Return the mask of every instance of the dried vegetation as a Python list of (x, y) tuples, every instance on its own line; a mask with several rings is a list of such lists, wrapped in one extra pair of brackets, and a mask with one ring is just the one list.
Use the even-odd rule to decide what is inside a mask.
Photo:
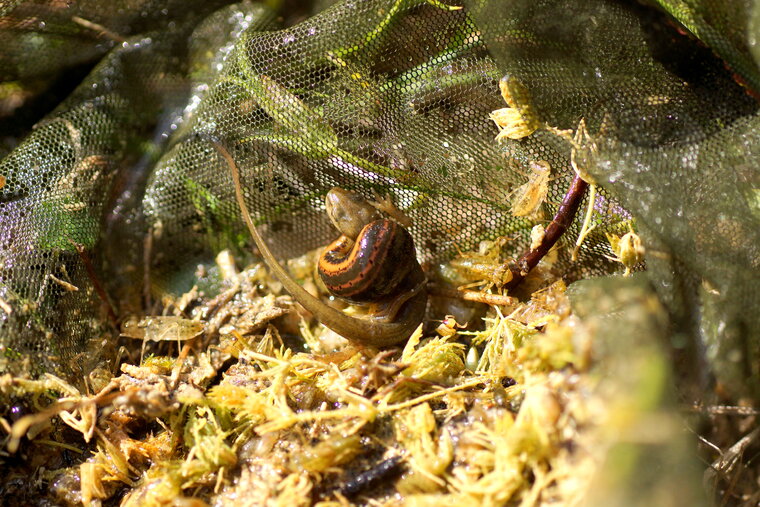
[[(238, 273), (228, 255), (217, 259), (225, 278), (218, 294), (206, 295), (196, 289), (175, 300), (165, 300), (167, 316), (126, 323), (124, 341), (132, 353), (113, 375), (105, 368), (92, 373), (81, 389), (52, 376), (34, 380), (6, 376), (0, 379), (1, 396), (18, 410), (1, 421), (7, 433), (5, 491), (38, 503), (45, 498), (64, 505), (344, 505), (348, 503), (382, 505), (577, 505), (586, 497), (611, 448), (641, 423), (640, 412), (658, 407), (665, 377), (661, 361), (635, 374), (648, 378), (645, 403), (634, 390), (627, 394), (609, 387), (609, 373), (598, 369), (597, 322), (574, 315), (563, 281), (555, 281), (520, 304), (489, 307), (483, 322), (458, 323), (450, 316), (436, 329), (417, 331), (402, 349), (380, 350), (350, 344), (299, 313), (260, 264)], [(680, 430), (670, 422), (651, 438), (662, 444)]]

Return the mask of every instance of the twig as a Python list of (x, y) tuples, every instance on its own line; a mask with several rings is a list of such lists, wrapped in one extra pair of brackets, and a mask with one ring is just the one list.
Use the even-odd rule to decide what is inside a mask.
[(552, 221), (546, 229), (541, 243), (535, 249), (530, 249), (525, 253), (510, 267), (513, 277), (504, 287), (510, 291), (521, 283), (527, 275), (549, 251), (567, 229), (574, 219), (585, 192), (589, 184), (579, 177), (575, 175)]
[(732, 471), (741, 458), (744, 452), (760, 435), (760, 426), (740, 439), (724, 452), (720, 456), (704, 473), (704, 481), (708, 484), (714, 480), (717, 480), (718, 476), (724, 476)]
[(55, 276), (51, 273), (47, 276), (59, 285), (65, 290), (69, 292), (74, 292), (79, 291), (78, 287)]
[(101, 25), (85, 19), (78, 16), (72, 16), (71, 20), (79, 25), (94, 31), (97, 32), (98, 36), (104, 37), (117, 42), (122, 43), (126, 42), (128, 40), (123, 37), (109, 30)]
[(144, 306), (147, 312), (151, 307), (151, 258), (153, 246), (153, 228), (150, 227), (144, 240), (143, 257), (144, 270), (143, 275), (143, 292)]
[(13, 310), (11, 306), (6, 301), (1, 298), (0, 299), (0, 309), (2, 309), (7, 315), (11, 315), (11, 314)]
[(103, 303), (105, 303), (108, 315), (112, 325), (117, 326), (118, 318), (115, 310), (107, 294), (96, 273), (91, 261), (85, 251), (84, 246), (69, 238), (68, 237), (69, 242), (74, 246), (81, 260), (84, 265), (89, 278), (93, 285), (94, 289)]

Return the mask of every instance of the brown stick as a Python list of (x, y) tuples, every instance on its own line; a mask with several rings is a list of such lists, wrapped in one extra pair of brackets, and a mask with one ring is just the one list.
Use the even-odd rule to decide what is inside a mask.
[(96, 273), (93, 265), (87, 254), (83, 245), (76, 242), (70, 238), (67, 239), (75, 248), (84, 266), (96, 293), (106, 307), (109, 318), (113, 326), (117, 327), (118, 318), (115, 310), (107, 294)]
[(149, 227), (148, 232), (144, 240), (143, 259), (144, 268), (143, 277), (143, 292), (144, 306), (146, 311), (150, 311), (151, 305), (152, 304), (151, 297), (151, 259), (153, 244), (153, 228)]
[(512, 273), (512, 279), (504, 287), (510, 291), (521, 283), (527, 275), (549, 251), (572, 223), (589, 184), (576, 175), (575, 175), (552, 221), (546, 229), (544, 236), (539, 246), (524, 253), (514, 264), (509, 266)]

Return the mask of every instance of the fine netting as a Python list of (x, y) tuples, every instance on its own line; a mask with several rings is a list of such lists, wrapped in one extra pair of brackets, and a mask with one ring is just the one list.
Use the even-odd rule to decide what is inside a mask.
[[(739, 392), (748, 375), (757, 380), (758, 276), (757, 104), (738, 82), (754, 84), (757, 71), (748, 46), (756, 27), (733, 30), (737, 17), (719, 2), (660, 2), (701, 40), (679, 31), (663, 12), (631, 1), (477, 1), (456, 10), (436, 1), (340, 1), (288, 28), (280, 29), (271, 10), (247, 2), (219, 8), (199, 2), (198, 8), (166, 8), (160, 25), (148, 14), (156, 6), (130, 6), (117, 15), (98, 3), (75, 16), (108, 28), (109, 36), (65, 51), (66, 60), (43, 44), (37, 52), (18, 45), (5, 46), (0, 75), (6, 80), (50, 72), (50, 60), (63, 67), (91, 59), (105, 41), (114, 46), (66, 101), (48, 115), (0, 162), (0, 238), (2, 249), (0, 332), (4, 370), (57, 371), (78, 379), (112, 351), (99, 345), (119, 318), (152, 312), (163, 294), (183, 294), (200, 264), (209, 264), (224, 247), (246, 256), (251, 242), (241, 223), (229, 171), (211, 141), (225, 145), (241, 168), (248, 205), (277, 256), (284, 260), (330, 242), (336, 235), (324, 213), (323, 196), (333, 186), (389, 195), (412, 220), (419, 259), (428, 271), (484, 240), (504, 236), (503, 260), (517, 257), (528, 248), (532, 226), (550, 221), (575, 175), (571, 162), (572, 144), (560, 131), (577, 131), (583, 119), (590, 135), (575, 154), (599, 186), (590, 223), (594, 227), (572, 261), (572, 252), (582, 224), (580, 215), (561, 239), (551, 268), (569, 281), (618, 271), (605, 233), (623, 234), (635, 225), (649, 243), (648, 272), (673, 316), (673, 344), (697, 365), (705, 343), (711, 360), (730, 365), (720, 370)], [(488, 114), (506, 106), (498, 81), (507, 74), (530, 93), (520, 99), (539, 128), (523, 138), (494, 141), (498, 131)], [(535, 162), (551, 167), (547, 194), (536, 215), (514, 216), (513, 193), (531, 179)], [(12, 26), (0, 25), (0, 40), (37, 16), (24, 4), (4, 9)], [(67, 12), (60, 23), (74, 34), (93, 32)], [(45, 27), (29, 33), (44, 39)], [(743, 19), (756, 11), (747, 3)]]
[[(210, 77), (217, 55), (206, 52), (210, 44), (221, 44), (244, 26), (264, 27), (271, 23), (272, 14), (259, 5), (212, 13), (219, 5), (201, 2), (188, 12), (169, 1), (155, 16), (140, 15), (151, 7), (137, 4), (120, 10), (119, 22), (109, 26), (122, 31), (102, 36), (96, 28), (81, 27), (77, 19), (109, 21), (108, 10), (97, 4), (59, 10), (45, 4), (35, 10), (27, 3), (12, 11), (1, 37), (15, 40), (3, 48), (4, 61), (0, 74), (10, 88), (26, 85), (13, 79), (48, 73), (55, 77), (60, 70), (46, 63), (60, 44), (49, 41), (61, 39), (69, 52), (85, 53), (104, 44), (112, 49), (63, 103), (33, 127), (32, 131), (0, 163), (0, 202), (1, 298), (5, 304), (0, 331), (3, 353), (2, 371), (41, 373), (48, 371), (79, 379), (114, 354), (113, 341), (102, 339), (111, 334), (118, 314), (143, 311), (141, 295), (142, 244), (147, 226), (141, 214), (144, 186), (156, 159), (186, 108), (195, 83)], [(20, 45), (27, 30), (44, 49), (36, 59)], [(29, 10), (46, 19), (66, 20), (66, 30), (55, 24), (30, 25)], [(25, 60), (28, 70), (17, 69), (12, 64), (14, 56)]]

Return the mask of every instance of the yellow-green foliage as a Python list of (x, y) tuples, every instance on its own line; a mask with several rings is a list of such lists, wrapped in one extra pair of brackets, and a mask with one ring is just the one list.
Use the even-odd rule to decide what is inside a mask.
[[(93, 418), (76, 400), (65, 407), (72, 413), (65, 421), (83, 433), (98, 427), (98, 451), (80, 470), (84, 499), (109, 499), (122, 485), (132, 488), (122, 502), (126, 505), (160, 505), (163, 501), (181, 502), (191, 497), (228, 499), (253, 494), (256, 498), (275, 497), (301, 506), (317, 482), (323, 492), (337, 487), (328, 485), (344, 475), (343, 468), (370, 469), (379, 461), (378, 450), (402, 457), (402, 475), (388, 492), (399, 491), (410, 504), (456, 505), (521, 503), (530, 504), (545, 495), (557, 495), (572, 466), (584, 471), (574, 477), (582, 486), (592, 471), (584, 455), (575, 455), (572, 462), (560, 443), (591, 419), (582, 396), (583, 382), (569, 381), (588, 365), (587, 351), (579, 349), (578, 323), (571, 324), (564, 284), (558, 282), (507, 313), (494, 306), (480, 331), (464, 331), (453, 325), (446, 337), (424, 337), (420, 328), (399, 352), (355, 348), (351, 346), (323, 356), (296, 351), (281, 344), (277, 331), (270, 327), (260, 335), (242, 335), (236, 332), (208, 350), (185, 358), (183, 365), (168, 356), (148, 356), (140, 367), (129, 366), (130, 377), (113, 379), (110, 389), (123, 389), (129, 415), (111, 420)], [(161, 431), (140, 443), (118, 426), (137, 416)], [(229, 362), (219, 381), (207, 391), (195, 384), (193, 373), (212, 368), (222, 360)], [(53, 388), (75, 399), (94, 403), (61, 381), (28, 384), (30, 393)], [(563, 499), (577, 496), (580, 486), (562, 491)], [(465, 369), (465, 340), (469, 339), (469, 367)], [(152, 411), (140, 412), (146, 403)]]
[(313, 446), (304, 447), (301, 453), (295, 454), (292, 461), (292, 468), (295, 473), (303, 470), (314, 473), (323, 472), (329, 469), (349, 462), (361, 452), (361, 439), (357, 434), (345, 436), (339, 435), (328, 435), (326, 439)]

